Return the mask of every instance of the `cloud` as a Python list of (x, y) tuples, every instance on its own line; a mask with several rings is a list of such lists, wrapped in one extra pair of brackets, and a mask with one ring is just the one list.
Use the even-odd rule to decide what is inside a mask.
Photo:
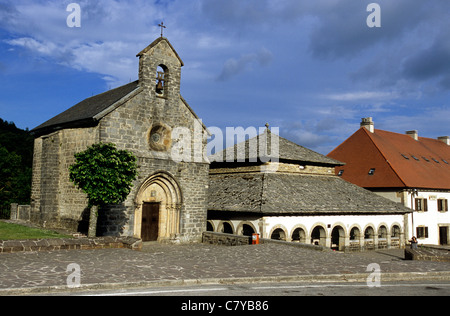
[(394, 99), (398, 97), (395, 93), (391, 92), (384, 92), (380, 91), (376, 92), (370, 91), (359, 91), (357, 92), (349, 92), (345, 93), (335, 94), (322, 95), (322, 97), (330, 100), (339, 101), (353, 101), (370, 100), (374, 101), (375, 100), (387, 100)]
[(44, 55), (49, 56), (53, 54), (57, 51), (57, 46), (53, 43), (49, 42), (45, 43), (40, 42), (32, 38), (26, 37), (22, 37), (24, 38), (19, 38), (11, 40), (6, 40), (5, 42), (9, 44), (9, 45), (22, 47), (38, 53)]
[(226, 61), (220, 74), (217, 78), (218, 81), (224, 81), (229, 79), (245, 71), (249, 67), (253, 64), (258, 64), (261, 68), (270, 64), (273, 58), (273, 54), (267, 49), (264, 48), (256, 53), (247, 54), (243, 55), (238, 59), (229, 59)]
[(450, 79), (450, 37), (446, 31), (435, 39), (434, 43), (429, 47), (422, 49), (408, 57), (403, 64), (402, 73), (405, 77), (415, 81), (425, 81), (429, 79), (437, 78), (441, 83), (441, 87), (447, 87), (446, 81), (447, 83)]

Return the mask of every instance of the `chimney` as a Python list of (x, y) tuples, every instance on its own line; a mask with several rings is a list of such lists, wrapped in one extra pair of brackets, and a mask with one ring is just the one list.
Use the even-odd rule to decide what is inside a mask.
[(372, 117), (367, 117), (369, 118), (362, 118), (362, 122), (360, 123), (360, 127), (362, 127), (366, 128), (369, 132), (374, 133), (374, 123)]
[(413, 139), (417, 141), (419, 140), (418, 131), (416, 130), (412, 130), (410, 131), (406, 131), (406, 135), (408, 135), (413, 138)]
[(445, 144), (450, 146), (450, 137), (448, 136), (441, 136), (443, 137), (438, 137), (438, 141), (439, 140), (445, 143)]

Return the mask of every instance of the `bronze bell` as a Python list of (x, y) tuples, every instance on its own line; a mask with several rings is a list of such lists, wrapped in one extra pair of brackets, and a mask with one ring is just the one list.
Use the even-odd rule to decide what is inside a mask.
[(156, 87), (157, 90), (163, 90), (164, 88), (161, 80), (159, 80)]

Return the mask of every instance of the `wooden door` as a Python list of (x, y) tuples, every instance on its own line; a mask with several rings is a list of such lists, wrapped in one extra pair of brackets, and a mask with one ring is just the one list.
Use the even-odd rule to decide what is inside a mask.
[(157, 241), (158, 237), (159, 227), (159, 213), (160, 203), (144, 203), (142, 209), (142, 216), (141, 237), (142, 241)]

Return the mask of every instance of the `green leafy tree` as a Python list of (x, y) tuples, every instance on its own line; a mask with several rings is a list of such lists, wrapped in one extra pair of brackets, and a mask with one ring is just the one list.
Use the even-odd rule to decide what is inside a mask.
[(0, 145), (0, 206), (3, 210), (9, 208), (10, 203), (15, 202), (16, 194), (16, 190), (18, 182), (17, 174), (19, 173), (21, 161), (21, 157), (14, 153), (15, 152), (10, 153), (7, 149)]
[(0, 217), (4, 216), (9, 217), (10, 203), (26, 204), (30, 203), (33, 150), (34, 139), (28, 130), (24, 130), (17, 128), (13, 122), (7, 122), (0, 118)]
[(102, 143), (95, 144), (82, 152), (75, 154), (76, 163), (69, 167), (70, 175), (70, 179), (75, 185), (86, 193), (89, 201), (90, 212), (89, 231), (88, 233), (89, 237), (95, 237), (97, 223), (98, 211), (100, 207), (109, 204), (119, 204), (125, 201), (131, 190), (133, 181), (137, 178), (137, 167), (136, 158), (131, 152), (124, 150), (117, 150), (114, 144), (107, 144)]

